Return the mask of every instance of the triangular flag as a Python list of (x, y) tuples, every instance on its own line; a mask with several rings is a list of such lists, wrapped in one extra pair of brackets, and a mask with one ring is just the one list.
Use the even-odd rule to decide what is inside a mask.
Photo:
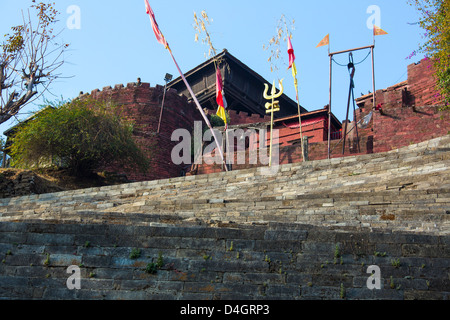
[(317, 48), (322, 46), (329, 45), (329, 34), (327, 34), (316, 47)]
[(149, 14), (150, 19), (152, 27), (156, 37), (157, 41), (165, 46), (165, 48), (168, 48), (168, 44), (159, 28), (159, 27), (156, 21), (154, 13), (148, 1), (149, 0), (144, 0), (145, 2), (146, 9), (146, 13)]
[(291, 42), (291, 38), (289, 36), (288, 39), (288, 49), (289, 61), (289, 65), (288, 69), (292, 67), (294, 62), (296, 58), (295, 56), (293, 47)]
[(389, 34), (388, 33), (375, 25), (374, 24), (373, 29), (374, 36), (383, 35)]

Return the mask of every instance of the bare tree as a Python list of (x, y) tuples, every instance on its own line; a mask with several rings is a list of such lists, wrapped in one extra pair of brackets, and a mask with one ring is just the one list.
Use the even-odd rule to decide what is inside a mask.
[(36, 12), (36, 17), (32, 16), (29, 8), (26, 13), (22, 11), (23, 24), (11, 28), (13, 34), (6, 34), (3, 42), (0, 46), (0, 125), (17, 115), (24, 106), (39, 98), (49, 87), (53, 80), (61, 76), (55, 72), (64, 64), (63, 54), (69, 45), (55, 42), (59, 34), (54, 34), (53, 26), (58, 22), (56, 18), (59, 13), (54, 7), (54, 3), (46, 4), (42, 3), (36, 4), (34, 0), (30, 8)]

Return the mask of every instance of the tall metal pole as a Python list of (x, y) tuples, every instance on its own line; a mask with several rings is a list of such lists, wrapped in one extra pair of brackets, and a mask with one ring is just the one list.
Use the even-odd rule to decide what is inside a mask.
[(330, 159), (331, 155), (331, 113), (332, 93), (332, 59), (333, 55), (331, 54), (329, 54), (330, 58), (329, 75), (330, 75), (329, 82), (329, 98), (328, 117), (328, 159)]
[(374, 59), (374, 47), (371, 48), (372, 62), (372, 73), (373, 91), (373, 109), (377, 108), (376, 107), (376, 98), (375, 89), (375, 76)]
[[(375, 77), (374, 58), (374, 53), (375, 41), (374, 39), (374, 44), (372, 48), (371, 47), (372, 63), (372, 73), (373, 91), (373, 107), (372, 111), (374, 112), (376, 108), (376, 94)], [(375, 122), (376, 121), (373, 121), (372, 125), (372, 129), (374, 132), (375, 128), (374, 126)]]
[[(222, 153), (222, 148), (220, 148), (216, 134), (212, 127), (210, 122), (202, 108), (200, 104), (191, 87), (187, 81), (177, 62), (174, 57), (170, 47), (166, 46), (178, 71), (192, 98), (203, 118), (209, 129), (210, 129), (220, 155), (222, 162), (226, 164), (223, 152)], [(228, 171), (228, 169), (226, 165), (225, 164), (225, 171), (229, 172)]]
[(294, 79), (297, 98), (298, 113), (299, 119), (299, 124), (300, 142), (302, 153), (302, 157), (304, 163), (306, 161), (305, 154), (303, 146), (303, 139), (302, 126), (301, 113), (301, 109), (299, 101), (298, 84), (297, 78), (295, 77)]
[(162, 117), (164, 106), (165, 98), (166, 94), (167, 82), (166, 80), (166, 83), (164, 87), (164, 91), (162, 103), (160, 114), (158, 126), (157, 132), (158, 134), (160, 133), (160, 129), (161, 125)]
[(354, 91), (352, 88), (352, 99), (353, 103), (354, 121), (354, 127), (356, 132), (356, 136), (358, 145), (358, 150), (359, 154), (361, 152), (360, 148), (360, 144), (358, 128), (358, 122), (356, 116), (356, 111), (355, 102)]

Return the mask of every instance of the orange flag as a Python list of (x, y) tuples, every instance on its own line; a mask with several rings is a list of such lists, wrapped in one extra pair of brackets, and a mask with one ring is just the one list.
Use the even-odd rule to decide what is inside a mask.
[(316, 47), (317, 48), (322, 46), (329, 45), (329, 34), (327, 34)]
[(384, 35), (388, 34), (388, 33), (375, 25), (374, 26), (373, 28), (374, 36), (382, 35)]

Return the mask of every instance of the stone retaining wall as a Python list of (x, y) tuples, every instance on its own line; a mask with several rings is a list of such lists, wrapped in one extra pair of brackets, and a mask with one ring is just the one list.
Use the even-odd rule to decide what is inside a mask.
[[(3, 260), (0, 266), (0, 297), (18, 299), (181, 299), (196, 300), (211, 299), (256, 300), (269, 299), (399, 299), (449, 299), (449, 237), (403, 233), (339, 230), (301, 225), (271, 223), (266, 225), (213, 227), (207, 226), (133, 226), (94, 224), (59, 224), (35, 222), (0, 223), (0, 250)], [(69, 290), (65, 283), (70, 276), (66, 271), (70, 265), (79, 266), (81, 273), (80, 289)], [(381, 273), (381, 289), (369, 289), (366, 284), (369, 277), (367, 270), (370, 265), (378, 265)], [(158, 265), (158, 258), (162, 261), (152, 274), (147, 269), (151, 263)]]
[[(450, 135), (390, 152), (284, 165), (270, 176), (260, 168), (229, 172), (12, 198), (0, 200), (0, 299), (140, 299), (189, 300), (212, 299), (256, 300), (269, 299), (385, 299), (392, 300), (415, 299), (449, 299), (450, 244), (450, 150)], [(81, 273), (80, 289), (67, 289), (68, 266), (77, 266)], [(380, 289), (370, 289), (367, 285), (369, 265), (380, 269)]]

